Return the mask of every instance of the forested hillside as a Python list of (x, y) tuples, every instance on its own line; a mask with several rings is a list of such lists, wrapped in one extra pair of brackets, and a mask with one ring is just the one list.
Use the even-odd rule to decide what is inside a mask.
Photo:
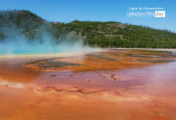
[(47, 21), (28, 11), (22, 10), (24, 11), (18, 11), (15, 10), (11, 11), (0, 11), (0, 40), (2, 41), (8, 38), (7, 32), (4, 32), (6, 28), (10, 29), (21, 30), (19, 31), (23, 34), (30, 40), (42, 39), (43, 34), (48, 34), (52, 36), (52, 38), (55, 42), (64, 41), (66, 36), (71, 35), (69, 34), (74, 34), (76, 35), (72, 38), (76, 41), (77, 37), (82, 37), (84, 44), (87, 44), (91, 46), (98, 47), (121, 47), (134, 48), (132, 47), (139, 48), (176, 48), (176, 33), (166, 30), (160, 30), (148, 27), (132, 25), (119, 23), (120, 22), (100, 22), (80, 21), (74, 20), (73, 22), (65, 24), (64, 23), (56, 22), (47, 22)]

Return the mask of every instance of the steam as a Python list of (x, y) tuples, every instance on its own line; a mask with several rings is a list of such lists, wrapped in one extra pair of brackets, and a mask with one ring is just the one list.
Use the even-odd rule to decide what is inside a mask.
[[(66, 37), (65, 37), (61, 39), (57, 41), (59, 42), (55, 42), (53, 36), (47, 32), (46, 31), (44, 28), (40, 28), (39, 31), (42, 31), (42, 40), (40, 39), (29, 40), (23, 33), (22, 35), (22, 30), (20, 30), (16, 28), (7, 28), (7, 27), (3, 29), (3, 31), (7, 37), (4, 41), (0, 42), (0, 55), (4, 55), (21, 54), (49, 54), (65, 52), (87, 51), (91, 51), (96, 50), (88, 46), (83, 45), (83, 41), (82, 37), (77, 35), (73, 33), (67, 34)], [(73, 39), (77, 38), (76, 39), (76, 40)]]

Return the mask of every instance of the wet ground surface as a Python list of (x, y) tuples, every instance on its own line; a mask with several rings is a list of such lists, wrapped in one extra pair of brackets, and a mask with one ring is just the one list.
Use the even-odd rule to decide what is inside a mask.
[(47, 58), (31, 57), (0, 57), (0, 97), (1, 95), (0, 104), (0, 119), (176, 119), (176, 74), (176, 58), (172, 53), (162, 52), (134, 51), (135, 50), (111, 50), (104, 52), (86, 53), (83, 55), (75, 55), (68, 57), (57, 57), (53, 58), (45, 57)]

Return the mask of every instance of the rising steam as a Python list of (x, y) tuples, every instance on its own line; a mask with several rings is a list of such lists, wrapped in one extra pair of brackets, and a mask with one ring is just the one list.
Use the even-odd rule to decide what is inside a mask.
[[(22, 34), (21, 30), (14, 28), (4, 28), (3, 31), (7, 37), (6, 38), (4, 41), (0, 42), (0, 54), (6, 55), (19, 54), (48, 54), (65, 52), (82, 51), (90, 51), (94, 50), (94, 49), (88, 46), (83, 45), (83, 42), (82, 37), (79, 36), (73, 33), (71, 35), (71, 33), (69, 34), (58, 42), (57, 43), (53, 40), (53, 36), (47, 32), (42, 28), (43, 33), (42, 36), (42, 40), (37, 39), (31, 40), (27, 39), (27, 37), (23, 34)], [(75, 41), (72, 39), (76, 37), (75, 36), (77, 37), (77, 40)], [(41, 29), (40, 30), (41, 32)]]

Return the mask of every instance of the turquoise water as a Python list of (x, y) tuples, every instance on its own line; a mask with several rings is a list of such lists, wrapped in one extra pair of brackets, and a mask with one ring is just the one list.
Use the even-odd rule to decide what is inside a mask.
[(26, 50), (22, 51), (16, 51), (10, 52), (4, 51), (0, 51), (0, 56), (5, 55), (33, 55), (46, 54), (54, 54), (68, 52), (70, 51), (61, 51), (63, 50), (57, 51), (59, 50), (53, 51), (47, 51), (47, 48), (46, 50), (40, 51), (24, 51)]
[(61, 52), (56, 51), (58, 52), (20, 52), (6, 53), (0, 52), (0, 56), (9, 55), (33, 55), (46, 54), (51, 54), (62, 53), (64, 52), (59, 51)]

